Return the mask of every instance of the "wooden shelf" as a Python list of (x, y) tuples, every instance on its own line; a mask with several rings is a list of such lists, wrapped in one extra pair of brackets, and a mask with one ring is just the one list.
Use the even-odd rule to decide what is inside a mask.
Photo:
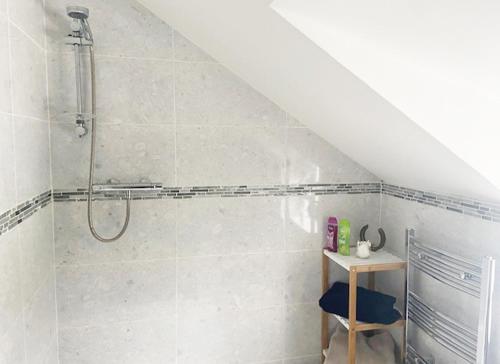
[(370, 272), (401, 269), (406, 267), (406, 261), (386, 251), (371, 252), (370, 257), (366, 259), (356, 257), (356, 249), (352, 248), (350, 256), (345, 256), (338, 253), (331, 252), (327, 250), (323, 250), (324, 255), (334, 262), (348, 271), (355, 267), (358, 272)]
[[(353, 331), (359, 332), (372, 330), (376, 330), (389, 329), (397, 327), (401, 327), (405, 325), (405, 319), (401, 319), (389, 324), (369, 323), (360, 321), (356, 321), (356, 324)], [(333, 316), (348, 330), (350, 329), (349, 320), (346, 318), (336, 314), (330, 314)]]
[[(339, 315), (333, 314), (337, 319), (349, 332), (348, 339), (348, 364), (355, 364), (356, 358), (356, 333), (363, 331), (397, 328), (396, 327), (402, 328), (403, 342), (405, 341), (405, 330), (406, 322), (403, 318), (389, 325), (376, 323), (371, 323), (361, 322), (356, 320), (356, 312), (358, 273), (368, 273), (368, 288), (374, 291), (375, 285), (375, 272), (395, 270), (403, 270), (406, 276), (406, 261), (384, 250), (376, 252), (371, 252), (370, 257), (366, 259), (356, 258), (356, 250), (354, 247), (351, 251), (351, 256), (346, 256), (326, 250), (323, 251), (323, 264), (322, 285), (324, 294), (330, 288), (329, 271), (329, 262), (332, 261), (349, 272), (349, 318), (345, 318)], [(322, 311), (322, 354), (323, 360), (325, 359), (329, 343), (328, 313)], [(404, 358), (404, 347), (401, 350), (401, 357)]]

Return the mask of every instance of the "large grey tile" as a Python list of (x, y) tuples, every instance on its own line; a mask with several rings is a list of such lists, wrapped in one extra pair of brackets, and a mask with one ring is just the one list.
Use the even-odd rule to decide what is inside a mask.
[[(147, 179), (154, 182), (162, 182), (166, 185), (173, 185), (175, 180), (174, 164), (175, 152), (175, 138), (173, 126), (151, 125), (101, 125), (97, 126), (95, 177), (95, 183), (104, 183), (111, 178), (126, 182), (138, 182), (142, 179)], [(79, 138), (74, 134), (75, 125), (63, 123), (52, 124), (52, 130), (53, 183), (55, 188), (63, 188), (86, 187), (88, 183), (88, 172), (90, 156), (90, 135)]]
[(321, 355), (310, 355), (312, 356), (308, 356), (290, 359), (286, 359), (284, 360), (284, 364), (322, 364)]
[(101, 325), (78, 328), (65, 328), (60, 331), (60, 364), (74, 364), (95, 363), (118, 364), (175, 364), (176, 350), (176, 329), (174, 316), (171, 319), (117, 323), (108, 325)]
[(12, 61), (11, 68), (12, 80), (13, 112), (20, 115), (28, 116), (44, 120), (48, 120), (47, 105), (47, 85), (45, 52), (30, 39), (14, 26), (10, 24), (10, 30)]
[(10, 20), (18, 26), (34, 40), (39, 46), (43, 48), (45, 47), (44, 11), (44, 0), (8, 0), (9, 12)]
[(288, 357), (294, 357), (312, 355), (317, 354), (321, 352), (321, 311), (317, 303), (312, 304), (296, 305), (287, 306), (285, 316), (285, 355)]
[(287, 182), (291, 184), (310, 183), (327, 183), (379, 181), (380, 180), (363, 167), (352, 160), (336, 148), (308, 129), (302, 128), (289, 128), (287, 142)]
[(155, 123), (170, 123), (174, 122), (173, 66), (172, 62), (152, 60), (130, 59), (121, 59), (102, 57), (96, 60), (97, 106), (97, 114), (102, 122)]
[(12, 121), (11, 116), (0, 114), (0, 154), (2, 157), (2, 165), (0, 169), (0, 214), (16, 206), (16, 199), (15, 162), (13, 121)]
[[(11, 112), (11, 81), (10, 70), (9, 51), (8, 28), (8, 23), (5, 16), (0, 16), (0, 111), (5, 112)], [(0, 12), (3, 7), (0, 0)]]
[[(87, 203), (81, 202), (56, 203), (54, 206), (56, 261), (58, 265), (73, 264), (81, 264), (156, 259), (175, 257), (176, 245), (175, 235), (176, 217), (176, 203), (172, 200), (136, 200), (131, 202), (131, 213), (129, 225), (126, 232), (117, 243), (109, 244), (104, 244), (94, 238), (90, 233), (87, 221)], [(94, 217), (95, 227), (98, 233), (107, 236), (115, 235), (121, 229), (125, 215), (125, 203), (121, 201), (95, 201), (94, 206)]]
[[(136, 124), (149, 123), (163, 124), (174, 122), (173, 65), (171, 61), (131, 58), (97, 57), (95, 62), (96, 72), (96, 114), (98, 122), (102, 124), (117, 123), (132, 123)], [(74, 64), (74, 56), (71, 54), (49, 53), (49, 81), (51, 118), (60, 121), (73, 121), (72, 116), (76, 111), (76, 100)], [(82, 55), (82, 78), (84, 83), (86, 112), (90, 114), (90, 69), (88, 57)]]
[(378, 194), (366, 194), (352, 195), (345, 194), (341, 195), (305, 196), (293, 196), (287, 197), (287, 202), (286, 215), (287, 219), (286, 236), (286, 245), (288, 249), (310, 249), (319, 250), (325, 245), (326, 229), (327, 220), (329, 216), (335, 216), (340, 219), (345, 218), (349, 220), (351, 224), (351, 243), (355, 244), (359, 236), (359, 231), (363, 225), (369, 224), (369, 229), (366, 236), (372, 241), (378, 242), (379, 237), (377, 232), (380, 213), (380, 198)]
[(25, 309), (25, 327), (26, 355), (28, 363), (45, 363), (49, 351), (52, 350), (57, 331), (56, 326), (55, 286), (53, 277), (51, 275), (37, 291), (33, 300)]
[(285, 295), (285, 299), (287, 303), (308, 303), (317, 302), (321, 296), (321, 265), (322, 251), (299, 251), (286, 253), (286, 272)]
[(178, 335), (178, 364), (197, 363), (211, 364), (222, 363), (243, 363), (264, 362), (281, 358), (283, 354), (283, 308), (279, 307), (250, 310), (224, 309), (216, 312), (207, 310), (202, 305), (197, 308), (180, 308)]
[(182, 185), (243, 185), (276, 184), (282, 183), (283, 179), (284, 149), (285, 130), (280, 128), (247, 128), (225, 127), (180, 127), (177, 131), (177, 184)]
[(45, 357), (41, 357), (41, 364), (59, 364), (58, 347), (58, 337), (56, 336), (53, 340), (51, 344), (50, 344), (47, 352), (45, 355)]
[(33, 296), (47, 280), (48, 278), (53, 276), (53, 267), (54, 255), (52, 226), (52, 213), (49, 206), (40, 210), (17, 227), (19, 234), (19, 245), (21, 250), (22, 274), (22, 286), (25, 303), (27, 304), (35, 299)]
[[(50, 117), (51, 121), (66, 122), (74, 123), (76, 119), (76, 113), (77, 109), (76, 102), (76, 86), (75, 57), (73, 52), (69, 53), (47, 53), (47, 61), (49, 100), (48, 104)], [(82, 96), (84, 101), (82, 106), (87, 118), (90, 118), (91, 108), (90, 65), (88, 56), (85, 54), (80, 57), (82, 81)]]
[(275, 197), (258, 197), (254, 198), (213, 198), (178, 201), (178, 256), (210, 255), (279, 250), (284, 248), (284, 224), (283, 211), (285, 202), (283, 198)]
[(174, 31), (174, 36), (175, 58), (177, 60), (183, 61), (198, 62), (215, 62), (215, 60), (200, 48), (195, 45), (188, 39), (178, 32)]
[(21, 285), (20, 252), (18, 241), (17, 231), (11, 231), (4, 235), (0, 236), (0, 277), (2, 277), (0, 281), (0, 337), (7, 334), (16, 324), (18, 316), (22, 313), (23, 302)]
[[(135, 1), (131, 0), (80, 0), (77, 5), (89, 8), (90, 13), (89, 20), (95, 39), (95, 48), (97, 53), (106, 55), (136, 57), (163, 58), (172, 59), (172, 31), (170, 27)], [(47, 26), (48, 46), (51, 51), (67, 51), (68, 47), (64, 43), (64, 38), (70, 30), (70, 20), (66, 14), (65, 6), (76, 4), (71, 0), (46, 0), (47, 16)]]
[(58, 267), (57, 272), (57, 286), (58, 316), (60, 327), (78, 326), (153, 318), (158, 319), (168, 317), (175, 312), (175, 260), (159, 261), (142, 262)]
[(176, 68), (176, 105), (177, 121), (182, 124), (262, 126), (286, 126), (285, 114), (281, 109), (222, 66), (214, 63), (177, 63)]
[(283, 253), (269, 253), (267, 254), (258, 254), (211, 257), (207, 256), (203, 257), (184, 258), (178, 260), (178, 294), (179, 306), (202, 307), (208, 310), (215, 310), (224, 307), (252, 308), (278, 305), (282, 304), (283, 296), (284, 268)]
[(50, 189), (50, 164), (49, 141), (49, 127), (48, 122), (44, 122), (32, 119), (20, 117), (14, 117), (15, 143), (16, 177), (17, 194), (18, 202), (22, 202)]
[(0, 334), (0, 363), (4, 364), (25, 364), (24, 335), (24, 331), (23, 316), (19, 315), (14, 326), (4, 334)]

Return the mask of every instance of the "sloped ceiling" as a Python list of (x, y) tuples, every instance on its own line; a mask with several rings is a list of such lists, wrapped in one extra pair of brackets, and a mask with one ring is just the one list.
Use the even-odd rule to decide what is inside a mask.
[[(500, 192), (490, 180), (496, 180), (475, 162), (476, 158), (463, 153), (464, 145), (472, 146), (469, 139), (458, 139), (471, 129), (462, 127), (452, 138), (442, 132), (451, 126), (442, 117), (453, 105), (438, 110), (436, 103), (430, 105), (416, 100), (432, 100), (432, 94), (443, 92), (432, 77), (416, 85), (397, 82), (408, 69), (400, 67), (391, 75), (392, 67), (377, 69), (389, 56), (399, 58), (398, 51), (410, 51), (411, 47), (399, 48), (400, 43), (390, 44), (392, 53), (384, 53), (383, 47), (374, 54), (373, 39), (368, 38), (350, 50), (352, 39), (367, 37), (370, 23), (363, 26), (372, 13), (365, 11), (362, 18), (351, 22), (358, 14), (348, 1), (320, 0), (296, 1), (279, 0), (271, 6), (272, 0), (139, 0), (142, 4), (209, 53), (264, 95), (295, 116), (318, 134), (385, 181), (410, 187), (438, 192), (458, 194), (481, 198), (500, 198)], [(326, 37), (317, 37), (323, 32), (322, 28), (309, 25), (317, 23), (325, 27), (338, 18), (341, 29), (338, 34), (330, 28)], [(324, 10), (319, 5), (326, 2), (336, 5), (334, 13), (329, 7), (331, 17), (316, 17)], [(442, 59), (442, 67), (429, 70), (438, 74), (451, 60)], [(392, 80), (386, 88), (377, 87), (387, 76)], [(364, 67), (375, 58), (374, 67)], [(476, 123), (467, 114), (470, 125)], [(455, 117), (461, 112), (455, 111), (451, 115)], [(413, 96), (416, 103), (408, 103)], [(472, 133), (472, 140), (480, 137)], [(440, 123), (438, 128), (433, 128), (434, 123)], [(480, 151), (491, 153), (491, 148)], [(308, 5), (305, 9), (300, 3)]]

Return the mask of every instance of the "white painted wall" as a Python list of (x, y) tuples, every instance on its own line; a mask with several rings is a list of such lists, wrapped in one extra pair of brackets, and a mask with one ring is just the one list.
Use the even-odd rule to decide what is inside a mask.
[(500, 170), (496, 166), (492, 156), (500, 154), (500, 145), (497, 141), (499, 131), (498, 122), (500, 115), (500, 44), (497, 40), (500, 33), (500, 7), (497, 1), (411, 1), (367, 1), (315, 0), (306, 2), (298, 0), (274, 0), (272, 7), (314, 42), (406, 115), (497, 186), (500, 186)]
[[(500, 197), (500, 193), (497, 188), (420, 126), (416, 124), (381, 96), (287, 22), (270, 7), (271, 0), (218, 0), (208, 1), (186, 0), (139, 0), (147, 7), (160, 17), (175, 27), (259, 91), (306, 124), (318, 134), (386, 181), (420, 189), (480, 197)], [(431, 82), (425, 91), (435, 87)]]

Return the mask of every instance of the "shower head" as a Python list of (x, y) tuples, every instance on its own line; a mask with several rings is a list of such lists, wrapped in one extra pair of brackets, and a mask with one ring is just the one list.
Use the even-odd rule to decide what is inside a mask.
[(89, 12), (88, 8), (77, 6), (69, 6), (66, 8), (67, 14), (68, 16), (74, 19), (82, 20), (86, 20), (89, 16)]
[(92, 43), (93, 41), (92, 31), (91, 30), (87, 20), (89, 16), (89, 9), (84, 7), (76, 6), (68, 6), (66, 9), (67, 15), (73, 19), (72, 28), (73, 32), (83, 36), (86, 40)]

